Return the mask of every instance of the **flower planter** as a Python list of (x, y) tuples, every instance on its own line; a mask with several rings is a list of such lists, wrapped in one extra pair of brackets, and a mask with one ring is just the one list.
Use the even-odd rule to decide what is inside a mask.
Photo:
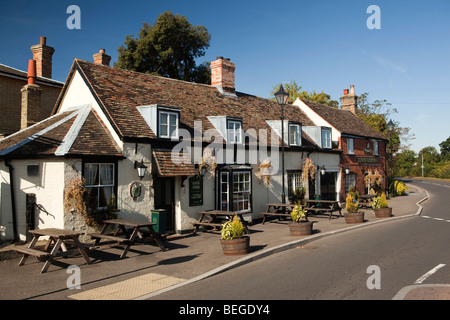
[(378, 218), (384, 218), (391, 217), (392, 215), (392, 208), (389, 207), (387, 208), (374, 209), (375, 215)]
[(313, 223), (315, 222), (303, 222), (303, 221), (298, 223), (294, 222), (289, 223), (289, 227), (291, 236), (304, 236), (311, 235), (312, 233)]
[(247, 254), (249, 250), (250, 238), (249, 236), (244, 236), (242, 237), (230, 240), (221, 239), (220, 241), (221, 243), (224, 255), (228, 256), (241, 255)]
[(351, 213), (345, 213), (344, 215), (346, 223), (351, 224), (363, 223), (364, 221), (364, 211), (359, 211), (361, 212)]

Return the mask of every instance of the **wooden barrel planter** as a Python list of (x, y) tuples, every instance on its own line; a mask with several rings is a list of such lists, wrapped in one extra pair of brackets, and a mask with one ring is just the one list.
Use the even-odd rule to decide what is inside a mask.
[(312, 234), (313, 224), (314, 222), (309, 221), (307, 222), (303, 222), (303, 221), (298, 223), (294, 222), (289, 223), (289, 227), (291, 236), (305, 236), (310, 235)]
[(345, 220), (347, 224), (352, 224), (363, 223), (364, 221), (364, 211), (360, 211), (362, 212), (350, 213), (346, 213), (344, 214)]
[(230, 240), (228, 240), (220, 239), (224, 255), (228, 256), (241, 255), (247, 254), (249, 250), (250, 238), (249, 236), (243, 236), (243, 237)]
[(376, 218), (384, 218), (391, 217), (392, 215), (392, 208), (388, 208), (390, 207), (386, 208), (374, 209), (374, 211)]

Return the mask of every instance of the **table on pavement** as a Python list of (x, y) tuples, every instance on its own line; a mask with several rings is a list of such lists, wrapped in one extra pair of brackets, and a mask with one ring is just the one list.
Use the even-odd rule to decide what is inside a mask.
[[(165, 251), (166, 249), (163, 244), (160, 235), (155, 232), (153, 228), (154, 223), (141, 221), (137, 221), (128, 219), (119, 218), (117, 219), (110, 219), (102, 221), (104, 224), (100, 232), (101, 233), (93, 233), (89, 234), (90, 238), (95, 239), (95, 245), (98, 245), (101, 239), (112, 240), (125, 245), (125, 247), (119, 259), (125, 258), (130, 248), (136, 241), (136, 237), (145, 240), (141, 232), (141, 228), (147, 228), (159, 247), (160, 247), (161, 251)], [(116, 226), (112, 234), (107, 234), (108, 228)], [(119, 232), (122, 231), (125, 237), (121, 237)], [(127, 227), (131, 227), (131, 233), (130, 231)]]
[[(83, 257), (88, 264), (91, 263), (90, 259), (79, 240), (79, 236), (83, 234), (82, 232), (73, 231), (55, 228), (46, 228), (44, 229), (31, 230), (29, 231), (33, 236), (33, 238), (28, 246), (19, 246), (15, 247), (16, 251), (24, 254), (19, 263), (19, 266), (24, 265), (29, 255), (35, 256), (40, 261), (45, 262), (43, 268), (41, 269), (41, 273), (45, 273), (56, 256), (66, 256), (70, 253), (67, 248), (67, 245), (73, 245)], [(48, 236), (49, 238), (43, 249), (36, 247), (38, 240), (41, 236)], [(50, 246), (54, 243), (53, 247)]]
[(192, 223), (195, 228), (193, 233), (196, 234), (200, 226), (212, 227), (215, 229), (222, 227), (222, 222), (219, 220), (224, 218), (228, 220), (232, 220), (235, 215), (239, 218), (243, 225), (246, 233), (249, 234), (248, 224), (243, 217), (242, 213), (230, 211), (212, 210), (200, 211), (200, 216), (198, 221)]

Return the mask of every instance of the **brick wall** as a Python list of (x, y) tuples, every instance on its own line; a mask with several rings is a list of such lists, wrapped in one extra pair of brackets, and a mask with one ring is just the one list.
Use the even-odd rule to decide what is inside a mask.
[(364, 178), (368, 170), (374, 171), (376, 170), (381, 174), (385, 176), (382, 188), (385, 190), (387, 186), (386, 163), (386, 142), (378, 139), (378, 155), (374, 155), (374, 140), (362, 138), (353, 138), (354, 148), (354, 154), (348, 154), (347, 149), (348, 137), (341, 137), (341, 146), (342, 150), (341, 159), (341, 164), (344, 171), (343, 174), (343, 179), (341, 179), (341, 199), (345, 199), (347, 191), (346, 188), (346, 182), (347, 176), (345, 173), (345, 168), (349, 168), (351, 174), (356, 174), (356, 187), (360, 194), (367, 194), (367, 189), (365, 186)]
[[(0, 137), (11, 134), (19, 130), (20, 130), (21, 116), (21, 90), (23, 86), (27, 84), (27, 81), (0, 75)], [(38, 83), (42, 90), (40, 120), (49, 117), (59, 95), (61, 88), (57, 87), (46, 86)]]

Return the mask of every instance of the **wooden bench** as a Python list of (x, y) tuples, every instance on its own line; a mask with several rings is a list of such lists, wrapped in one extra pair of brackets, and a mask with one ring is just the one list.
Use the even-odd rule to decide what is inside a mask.
[(209, 226), (218, 227), (222, 227), (222, 224), (218, 223), (202, 222), (192, 222), (193, 226)]
[(18, 246), (14, 248), (14, 250), (20, 253), (24, 254), (28, 256), (34, 256), (38, 258), (41, 261), (45, 260), (49, 258), (51, 254), (48, 252), (46, 252), (41, 250), (25, 247), (27, 246)]
[(120, 243), (125, 243), (129, 241), (129, 240), (125, 238), (107, 234), (95, 233), (90, 233), (89, 236), (94, 239), (104, 239), (114, 241)]

